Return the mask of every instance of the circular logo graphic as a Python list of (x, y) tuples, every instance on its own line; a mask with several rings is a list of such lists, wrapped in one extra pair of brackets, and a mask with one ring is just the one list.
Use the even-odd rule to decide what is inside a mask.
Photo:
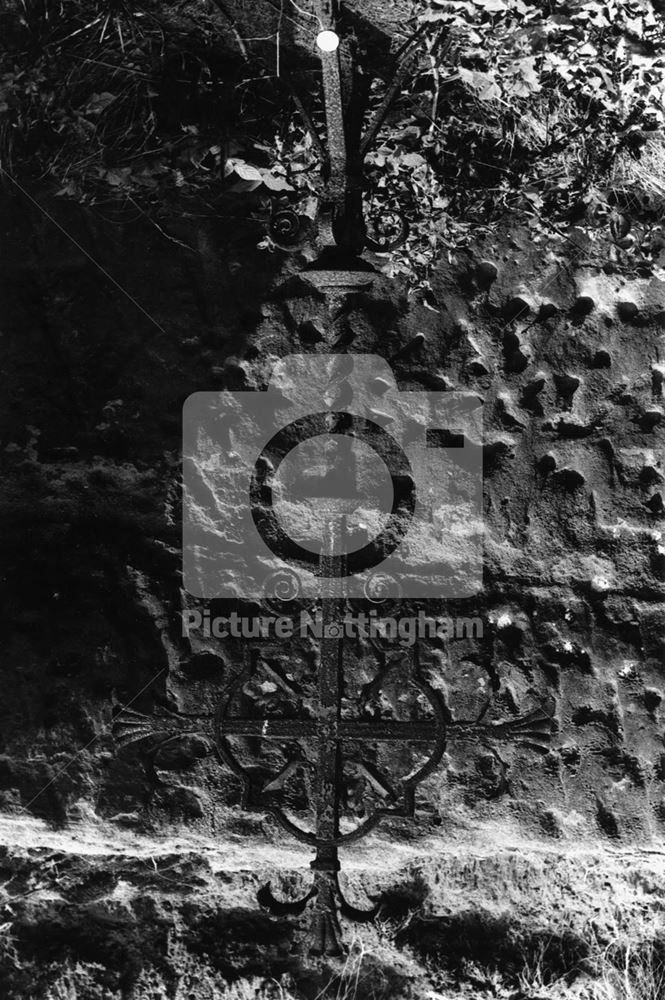
[(357, 575), (381, 563), (399, 547), (409, 528), (416, 509), (415, 481), (408, 457), (398, 442), (380, 425), (370, 420), (344, 412), (327, 411), (301, 417), (280, 429), (267, 444), (256, 461), (250, 485), (250, 499), (252, 515), (257, 530), (268, 548), (286, 562), (319, 563), (319, 555), (292, 539), (281, 525), (275, 510), (272, 483), (281, 463), (293, 448), (310, 438), (327, 435), (343, 435), (361, 439), (378, 454), (389, 472), (393, 489), (392, 509), (383, 528), (372, 540), (357, 550), (321, 561), (320, 576), (337, 577)]

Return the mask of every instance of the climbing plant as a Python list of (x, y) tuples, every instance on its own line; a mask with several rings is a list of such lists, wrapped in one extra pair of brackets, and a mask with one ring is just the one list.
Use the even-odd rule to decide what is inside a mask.
[(386, 132), (371, 165), (386, 187), (401, 181), (415, 206), (411, 242), (388, 266), (411, 273), (415, 264), (422, 269), (444, 249), (458, 248), (478, 227), (495, 225), (507, 213), (517, 213), (538, 233), (545, 233), (556, 242), (566, 240), (560, 226), (605, 227), (612, 243), (607, 263), (651, 274), (665, 243), (661, 224), (665, 207), (663, 113), (665, 90), (665, 7), (644, 0), (553, 4), (520, 0), (475, 0), (471, 2), (434, 1), (413, 5), (414, 18), (422, 33), (422, 58), (419, 72), (400, 105), (405, 114)]

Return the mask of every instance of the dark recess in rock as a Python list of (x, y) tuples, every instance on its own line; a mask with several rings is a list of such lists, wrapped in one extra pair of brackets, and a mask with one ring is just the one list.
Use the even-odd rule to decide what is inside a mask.
[(483, 261), (477, 264), (475, 271), (476, 282), (482, 290), (487, 290), (498, 277), (498, 269), (496, 265), (489, 261)]
[(596, 304), (593, 298), (587, 295), (579, 295), (575, 301), (572, 311), (574, 315), (582, 317), (587, 316), (594, 310)]
[(592, 363), (592, 368), (601, 369), (611, 368), (612, 364), (611, 356), (607, 350), (599, 350), (594, 355)]
[(601, 799), (597, 799), (597, 819), (598, 825), (602, 832), (608, 837), (614, 840), (619, 839), (619, 829), (617, 819), (613, 811), (606, 806)]
[(569, 468), (563, 468), (556, 472), (553, 477), (562, 485), (565, 490), (573, 492), (583, 487), (586, 481), (584, 475), (577, 470)]

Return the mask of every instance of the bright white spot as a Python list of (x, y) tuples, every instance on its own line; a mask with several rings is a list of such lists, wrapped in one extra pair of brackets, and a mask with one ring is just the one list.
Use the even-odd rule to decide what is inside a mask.
[(316, 40), (317, 45), (322, 52), (333, 52), (337, 50), (340, 42), (339, 36), (332, 30), (326, 29), (319, 33)]

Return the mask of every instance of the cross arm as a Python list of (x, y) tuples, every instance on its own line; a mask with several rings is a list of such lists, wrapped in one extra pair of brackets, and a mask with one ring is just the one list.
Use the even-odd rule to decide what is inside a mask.
[(447, 727), (448, 738), (453, 738), (457, 735), (466, 738), (472, 737), (488, 738), (499, 741), (520, 744), (542, 752), (548, 750), (554, 733), (556, 721), (554, 716), (555, 706), (553, 699), (548, 699), (541, 706), (529, 713), (516, 719), (496, 723), (464, 722), (450, 723)]

